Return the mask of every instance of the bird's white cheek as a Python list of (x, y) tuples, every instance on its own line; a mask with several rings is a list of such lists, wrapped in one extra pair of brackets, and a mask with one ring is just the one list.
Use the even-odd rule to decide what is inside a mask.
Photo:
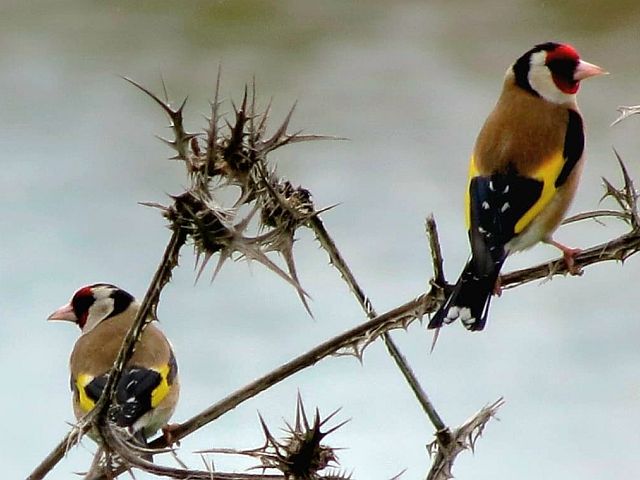
[(109, 298), (110, 299), (102, 299), (94, 303), (89, 309), (86, 323), (82, 329), (83, 333), (87, 333), (91, 330), (98, 324), (112, 313), (114, 309), (114, 303), (113, 299)]
[(576, 100), (576, 95), (566, 93), (559, 89), (555, 83), (548, 69), (545, 67), (532, 66), (528, 78), (531, 86), (541, 97), (550, 102), (561, 105), (570, 104), (575, 104)]

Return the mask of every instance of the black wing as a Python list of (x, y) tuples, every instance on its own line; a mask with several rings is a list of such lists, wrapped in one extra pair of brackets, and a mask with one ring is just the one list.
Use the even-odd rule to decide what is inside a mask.
[(162, 377), (160, 373), (154, 370), (142, 368), (131, 368), (124, 372), (118, 384), (116, 395), (117, 407), (113, 414), (113, 418), (117, 425), (124, 427), (132, 426), (135, 422), (152, 408), (152, 395), (154, 390), (159, 386), (162, 381)]
[(488, 176), (477, 176), (471, 179), (469, 188), (470, 198), (470, 225), (469, 232), (474, 270), (478, 275), (486, 275), (494, 270), (496, 263), (504, 260), (505, 253), (504, 247), (515, 235), (515, 227), (524, 214), (535, 204), (540, 197), (544, 182), (519, 175), (514, 172), (492, 174)]
[(569, 115), (566, 134), (564, 142), (563, 155), (565, 162), (562, 169), (555, 182), (556, 187), (561, 186), (566, 180), (578, 161), (583, 155), (585, 139), (582, 119), (579, 113), (575, 110), (569, 109)]
[[(131, 426), (143, 415), (152, 408), (152, 393), (160, 384), (162, 380), (161, 374), (154, 370), (134, 367), (126, 369), (123, 373), (116, 389), (116, 404), (112, 406), (109, 414), (112, 421), (123, 427)], [(84, 393), (95, 404), (101, 396), (109, 375), (105, 374), (94, 378), (84, 388)], [(72, 378), (72, 388), (77, 395), (77, 386)]]

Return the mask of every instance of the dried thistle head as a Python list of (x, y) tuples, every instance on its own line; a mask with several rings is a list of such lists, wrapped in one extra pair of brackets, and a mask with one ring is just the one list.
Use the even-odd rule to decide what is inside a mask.
[[(211, 103), (211, 112), (206, 128), (197, 133), (187, 133), (184, 124), (185, 99), (178, 108), (171, 107), (165, 87), (163, 99), (132, 80), (128, 80), (160, 105), (169, 118), (173, 138), (161, 139), (176, 152), (172, 159), (184, 161), (190, 184), (184, 193), (173, 197), (174, 206), (160, 207), (173, 228), (183, 229), (193, 243), (199, 260), (203, 258), (198, 277), (213, 255), (220, 255), (213, 276), (217, 274), (224, 262), (235, 254), (238, 259), (257, 260), (294, 286), (306, 309), (310, 313), (307, 297), (298, 280), (293, 255), (294, 234), (297, 228), (315, 212), (309, 191), (277, 178), (267, 159), (267, 154), (289, 143), (328, 138), (320, 136), (287, 132), (293, 111), (293, 107), (273, 134), (266, 134), (270, 105), (263, 111), (257, 111), (255, 85), (250, 96), (246, 87), (239, 106), (233, 105), (233, 113), (228, 119), (220, 112), (221, 102), (219, 98), (220, 74), (218, 74), (214, 99)], [(216, 202), (219, 193), (230, 186), (240, 188), (240, 196), (228, 206), (224, 207)], [(265, 255), (274, 250), (285, 260), (287, 273)], [(245, 235), (252, 219), (259, 210), (256, 224), (259, 235)]]
[(311, 194), (308, 190), (301, 187), (294, 187), (288, 180), (282, 181), (278, 181), (274, 178), (269, 186), (272, 190), (271, 195), (263, 195), (261, 199), (262, 204), (261, 213), (261, 222), (264, 227), (281, 228), (288, 232), (294, 232), (303, 221), (315, 212), (314, 206), (311, 198)]
[[(253, 101), (251, 107), (247, 107), (248, 97), (246, 87), (240, 107), (233, 105), (234, 112), (233, 121), (222, 119), (219, 112), (221, 104), (218, 98), (219, 92), (219, 80), (218, 76), (215, 98), (211, 105), (211, 114), (208, 127), (204, 133), (204, 145), (200, 155), (204, 166), (202, 181), (203, 188), (212, 189), (212, 182), (217, 182), (219, 187), (236, 186), (240, 188), (242, 192), (241, 198), (238, 204), (251, 203), (256, 197), (255, 191), (257, 187), (254, 170), (258, 163), (266, 161), (265, 157), (260, 159), (252, 145), (251, 139), (256, 136), (251, 120), (255, 114)], [(224, 120), (224, 128), (220, 128), (220, 120)]]
[(281, 444), (284, 455), (279, 458), (280, 467), (285, 475), (294, 478), (306, 479), (307, 478), (314, 478), (315, 473), (328, 467), (331, 462), (336, 462), (337, 458), (334, 449), (321, 443), (321, 441), (327, 433), (320, 431), (318, 417), (315, 418), (313, 427), (308, 429), (296, 429), (289, 432), (288, 438)]
[[(264, 471), (274, 469), (280, 471), (286, 480), (351, 480), (351, 475), (332, 468), (338, 466), (336, 451), (337, 449), (322, 443), (326, 436), (343, 426), (348, 420), (323, 432), (322, 427), (337, 414), (338, 409), (322, 420), (317, 409), (311, 424), (308, 419), (300, 395), (298, 395), (296, 410), (296, 418), (294, 427), (287, 423), (285, 430), (286, 435), (283, 439), (277, 440), (270, 431), (263, 418), (259, 416), (265, 439), (264, 444), (260, 447), (248, 450), (240, 450), (229, 448), (218, 448), (201, 451), (196, 453), (212, 453), (248, 456), (260, 460), (260, 465), (252, 468)], [(325, 473), (320, 473), (327, 468), (331, 469)]]
[(319, 472), (333, 465), (337, 466), (337, 460), (336, 449), (321, 442), (325, 437), (345, 424), (348, 420), (326, 431), (321, 430), (324, 425), (340, 411), (335, 411), (322, 420), (317, 408), (312, 423), (309, 423), (301, 398), (298, 396), (296, 412), (296, 420), (293, 426), (287, 424), (286, 437), (277, 441), (268, 428), (262, 417), (260, 419), (265, 437), (265, 446), (258, 452), (262, 463), (261, 469), (277, 469), (289, 480), (314, 480), (322, 478), (329, 478), (337, 480), (346, 480), (351, 476), (334, 472), (323, 476)]
[[(227, 123), (229, 133), (221, 141), (222, 156), (227, 166), (226, 171), (227, 175), (243, 178), (248, 174), (256, 162), (255, 150), (248, 144), (247, 140), (251, 134), (251, 127), (248, 122), (247, 101), (248, 96), (246, 86), (240, 107), (234, 106), (235, 119), (233, 124)], [(251, 115), (256, 114), (251, 111)]]
[(257, 261), (294, 286), (302, 298), (306, 295), (296, 279), (291, 277), (266, 256), (263, 250), (264, 244), (269, 243), (276, 232), (270, 232), (262, 236), (250, 237), (244, 234), (256, 211), (256, 207), (242, 218), (236, 219), (237, 209), (226, 209), (218, 205), (212, 200), (199, 197), (198, 193), (189, 190), (180, 195), (171, 197), (175, 200), (172, 206), (167, 207), (156, 204), (145, 204), (162, 209), (164, 217), (169, 220), (172, 229), (182, 229), (187, 233), (194, 246), (198, 261), (202, 260), (197, 277), (199, 278), (209, 261), (216, 253), (220, 256), (213, 274), (213, 279), (217, 275), (225, 261), (237, 254), (238, 257)]
[(164, 215), (175, 227), (186, 229), (198, 253), (204, 255), (212, 255), (224, 249), (234, 239), (233, 226), (233, 212), (229, 212), (207, 200), (199, 197), (196, 192), (188, 191), (173, 197), (175, 203), (166, 209)]

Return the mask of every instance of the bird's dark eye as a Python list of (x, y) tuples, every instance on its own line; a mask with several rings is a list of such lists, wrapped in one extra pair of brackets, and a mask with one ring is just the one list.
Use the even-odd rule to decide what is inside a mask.
[(565, 93), (572, 94), (578, 90), (579, 82), (574, 79), (574, 75), (578, 64), (578, 60), (571, 58), (555, 58), (547, 61), (546, 65), (550, 71), (554, 82), (559, 89)]
[(557, 58), (547, 62), (547, 66), (554, 76), (557, 76), (566, 80), (574, 81), (573, 77), (578, 64), (578, 60), (564, 58), (566, 59)]

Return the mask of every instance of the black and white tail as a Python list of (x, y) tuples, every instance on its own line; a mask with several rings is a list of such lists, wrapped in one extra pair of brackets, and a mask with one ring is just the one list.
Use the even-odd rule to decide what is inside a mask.
[(452, 293), (441, 307), (432, 317), (428, 325), (429, 329), (439, 328), (444, 324), (449, 324), (459, 318), (467, 329), (473, 331), (479, 331), (483, 329), (486, 323), (491, 297), (494, 292), (500, 270), (504, 261), (504, 257), (494, 263), (490, 269), (482, 268), (481, 274), (473, 258), (468, 261), (459, 278)]

